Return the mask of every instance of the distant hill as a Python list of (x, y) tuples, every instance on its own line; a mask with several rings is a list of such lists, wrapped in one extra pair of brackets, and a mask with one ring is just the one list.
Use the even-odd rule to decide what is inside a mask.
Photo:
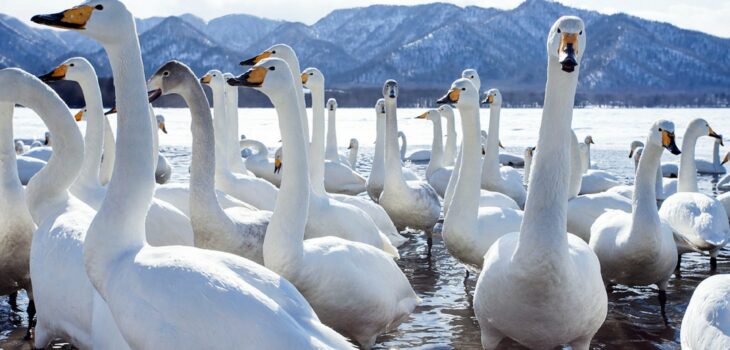
[[(496, 87), (502, 89), (507, 105), (535, 105), (541, 103), (545, 80), (545, 45), (547, 30), (558, 16), (572, 14), (582, 17), (586, 23), (588, 41), (582, 66), (578, 100), (582, 104), (603, 104), (625, 106), (730, 106), (730, 39), (717, 37), (623, 14), (609, 15), (567, 7), (559, 3), (542, 0), (528, 0), (512, 10), (474, 7), (460, 7), (443, 3), (412, 6), (378, 5), (334, 11), (310, 26), (299, 23), (272, 20), (241, 14), (223, 16), (207, 22), (190, 14), (177, 17), (156, 17), (137, 20), (146, 73), (150, 75), (159, 65), (172, 58), (188, 63), (198, 75), (213, 68), (240, 73), (239, 61), (280, 42), (289, 44), (297, 50), (302, 68), (313, 66), (322, 69), (332, 93), (345, 100), (345, 106), (371, 106), (383, 81), (392, 78), (399, 80), (404, 91), (404, 104), (417, 105), (428, 104), (468, 67), (479, 70), (485, 88)], [(106, 55), (99, 45), (77, 33), (32, 28), (12, 17), (0, 15), (0, 67), (21, 67), (33, 73), (43, 73), (68, 57), (80, 55), (88, 58), (96, 66), (99, 77), (109, 77), (111, 73)], [(259, 104), (266, 99), (242, 99), (242, 104)]]

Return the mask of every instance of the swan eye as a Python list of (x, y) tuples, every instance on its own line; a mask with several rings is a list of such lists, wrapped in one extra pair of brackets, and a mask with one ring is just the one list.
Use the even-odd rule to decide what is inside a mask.
[(463, 88), (460, 90), (465, 91), (466, 91), (466, 88)]
[(214, 74), (211, 76), (215, 77), (218, 76)]
[(313, 76), (313, 73), (309, 73), (310, 76)]
[(273, 49), (272, 54), (276, 54), (276, 50), (274, 50)]
[(163, 76), (169, 76), (170, 74), (170, 72), (168, 71), (164, 71), (163, 74)]
[(97, 10), (101, 10), (100, 11), (104, 9), (103, 5), (99, 4), (95, 6), (96, 11)]
[(559, 34), (561, 33), (561, 29), (559, 27), (557, 30), (558, 35)]
[(275, 66), (271, 66), (273, 67), (269, 67), (270, 72), (271, 71), (275, 71)]
[(661, 132), (663, 131), (662, 128), (659, 128), (658, 131)]
[(75, 65), (76, 64), (72, 63), (68, 65), (71, 67), (74, 67)]
[(579, 33), (579, 35), (582, 35), (583, 33), (582, 29)]

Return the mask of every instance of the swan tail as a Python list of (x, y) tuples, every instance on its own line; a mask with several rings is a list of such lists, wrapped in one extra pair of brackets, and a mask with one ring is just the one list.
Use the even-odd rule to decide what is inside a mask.
[(388, 254), (392, 256), (396, 259), (400, 259), (400, 256), (398, 251), (396, 247), (392, 244), (388, 238), (384, 233), (380, 232), (380, 236), (382, 243), (382, 249)]

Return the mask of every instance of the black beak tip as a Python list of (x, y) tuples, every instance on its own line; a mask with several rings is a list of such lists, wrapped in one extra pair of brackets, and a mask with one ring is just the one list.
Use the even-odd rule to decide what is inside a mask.
[(239, 86), (240, 84), (238, 79), (236, 78), (229, 78), (228, 80), (227, 78), (227, 83), (231, 86)]
[(249, 58), (251, 59), (244, 60), (239, 63), (242, 66), (252, 66), (256, 64), (255, 60), (255, 56), (254, 58)]

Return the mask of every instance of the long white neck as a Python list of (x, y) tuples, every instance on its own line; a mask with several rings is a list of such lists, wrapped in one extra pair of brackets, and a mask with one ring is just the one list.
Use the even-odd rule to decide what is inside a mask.
[(5, 213), (14, 213), (19, 219), (32, 220), (27, 207), (26, 202), (25, 192), (19, 179), (16, 160), (16, 154), (13, 141), (13, 121), (14, 103), (2, 102), (0, 105), (0, 140), (4, 140), (0, 144), (0, 199), (0, 209)]
[(223, 177), (229, 175), (230, 171), (227, 160), (227, 129), (227, 106), (225, 100), (225, 92), (223, 87), (218, 84), (209, 84), (213, 93), (213, 109), (214, 115), (213, 124), (215, 135), (214, 155), (215, 165), (215, 174), (219, 181)]
[(648, 225), (659, 225), (660, 220), (657, 209), (656, 200), (656, 174), (660, 164), (663, 148), (650, 142), (647, 142), (640, 159), (635, 181), (632, 207), (632, 234), (653, 233), (653, 230), (647, 230)]
[(532, 156), (528, 154), (526, 154), (524, 158), (524, 184), (529, 186), (529, 179), (531, 171), (532, 160)]
[(356, 169), (357, 162), (358, 158), (358, 148), (360, 148), (356, 145), (352, 145), (349, 150), (349, 156), (348, 160), (353, 170)]
[(462, 154), (460, 162), (460, 170), (453, 197), (448, 211), (445, 218), (444, 227), (451, 224), (466, 225), (476, 225), (479, 207), (479, 201), (481, 181), (481, 170), (479, 165), (480, 155), (480, 126), (478, 106), (478, 100), (475, 100), (473, 105), (466, 105), (466, 100), (459, 104), (459, 110), (462, 117), (462, 131), (463, 139)]
[(104, 186), (108, 183), (111, 178), (114, 163), (116, 155), (116, 144), (111, 124), (107, 116), (103, 116), (104, 126), (103, 157), (99, 174), (100, 183)]
[[(0, 101), (13, 105), (18, 104), (34, 110), (41, 118), (54, 138), (53, 146), (54, 152), (47, 165), (34, 176), (26, 187), (27, 203), (34, 221), (37, 225), (56, 212), (59, 205), (67, 201), (69, 197), (68, 190), (78, 175), (83, 159), (83, 140), (79, 129), (65, 104), (53, 90), (28, 73), (15, 69), (0, 70)], [(8, 142), (12, 141), (11, 137)]]
[[(310, 143), (310, 136), (309, 125), (306, 112), (306, 107), (303, 88), (300, 84), (294, 87), (296, 98), (299, 111), (301, 118), (301, 129), (305, 139), (306, 143)], [(301, 81), (301, 77), (300, 74), (301, 70), (299, 62), (297, 56), (287, 59), (293, 80), (295, 83)]]
[(570, 136), (574, 101), (580, 67), (570, 74), (562, 72), (559, 64), (551, 59), (548, 64), (548, 70), (544, 106), (537, 147), (538, 151), (533, 160), (532, 172), (520, 235), (516, 256), (531, 260), (538, 256), (562, 257), (568, 254), (567, 229), (567, 204), (570, 176)]
[(591, 169), (591, 145), (589, 142), (585, 142), (586, 148), (586, 162), (584, 166), (586, 170)]
[(682, 152), (680, 160), (678, 182), (678, 192), (698, 192), (697, 176), (697, 172), (695, 160), (695, 150), (697, 139), (699, 138), (693, 130), (687, 130), (684, 136), (682, 147)]
[(445, 116), (447, 121), (446, 126), (446, 143), (444, 147), (444, 166), (453, 166), (455, 163), (455, 159), (457, 152), (457, 135), (456, 131), (455, 120), (453, 112), (446, 112)]
[(312, 190), (319, 195), (325, 195), (324, 178), (325, 148), (325, 125), (324, 87), (315, 86), (311, 88), (312, 111), (312, 137), (310, 147), (310, 166), (312, 170), (311, 176)]
[(81, 88), (86, 104), (86, 128), (84, 152), (84, 157), (79, 176), (72, 186), (72, 193), (76, 187), (90, 186), (91, 187), (100, 187), (99, 174), (102, 154), (105, 116), (104, 116), (101, 93), (96, 76), (92, 69), (92, 73), (83, 75), (82, 78), (77, 81)]
[[(117, 138), (118, 146), (112, 179), (109, 183), (105, 198), (87, 233), (84, 252), (87, 272), (95, 286), (102, 296), (106, 295), (107, 268), (125, 252), (136, 251), (146, 245), (145, 226), (146, 215), (150, 205), (154, 188), (154, 164), (152, 154), (153, 142), (149, 103), (147, 102), (146, 85), (138, 38), (135, 30), (126, 35), (120, 34), (119, 43), (103, 45), (110, 60), (113, 75), (118, 111), (118, 127)], [(110, 227), (117, 234), (108, 234)]]
[[(405, 182), (402, 176), (401, 162), (398, 151), (398, 141), (397, 136), (398, 132), (397, 117), (397, 103), (396, 99), (389, 98), (385, 100), (386, 109), (385, 144), (385, 168), (384, 191), (388, 188), (394, 188), (398, 186), (404, 186)], [(405, 137), (402, 144), (405, 146)]]
[(401, 132), (398, 133), (398, 138), (400, 138), (401, 143), (399, 151), (401, 161), (404, 161), (405, 159), (406, 152), (407, 148), (407, 141), (405, 133)]
[(386, 125), (385, 115), (380, 113), (379, 111), (376, 111), (376, 137), (371, 172), (369, 176), (380, 183), (383, 181), (385, 172), (385, 129)]
[(427, 178), (431, 176), (434, 171), (444, 166), (443, 161), (443, 135), (441, 121), (441, 116), (432, 120), (433, 124), (433, 138), (431, 150), (431, 157), (428, 165), (426, 170)]
[(327, 123), (328, 123), (327, 130), (327, 135), (325, 157), (328, 160), (333, 161), (337, 161), (339, 160), (336, 131), (336, 122), (335, 111), (328, 109), (327, 112), (328, 116)]
[(286, 153), (286, 165), (282, 170), (282, 180), (274, 211), (267, 229), (263, 250), (265, 265), (277, 273), (290, 276), (287, 272), (293, 272), (300, 265), (303, 258), (303, 244), (304, 232), (308, 215), (310, 187), (310, 179), (308, 171), (308, 161), (306, 151), (307, 144), (302, 131), (301, 119), (297, 118), (298, 108), (297, 104), (291, 102), (296, 95), (293, 82), (290, 86), (286, 87), (269, 96), (277, 112), (283, 147)]
[(248, 173), (240, 153), (239, 132), (239, 126), (238, 103), (239, 99), (237, 86), (231, 86), (226, 83), (225, 92), (226, 114), (226, 119), (228, 126), (226, 129), (226, 139), (227, 145), (226, 149), (227, 155), (228, 168), (232, 171), (244, 174)]
[[(443, 206), (444, 210), (444, 214), (448, 213), (450, 205), (453, 200), (456, 184), (460, 176), (460, 171), (462, 162), (464, 145), (463, 142), (463, 137), (462, 139), (462, 145), (458, 153), (455, 163), (444, 197)], [(478, 148), (481, 152), (481, 144), (479, 144)]]
[(719, 154), (720, 140), (721, 139), (715, 139), (713, 147), (713, 154), (712, 158), (714, 167), (718, 169), (722, 168), (722, 166)]
[(148, 111), (151, 125), (152, 137), (152, 152), (153, 170), (153, 174), (155, 173), (157, 166), (159, 158), (159, 128), (157, 120), (152, 104), (148, 103)]
[(568, 199), (576, 198), (579, 194), (582, 183), (582, 178), (584, 170), (584, 164), (579, 145), (578, 140), (572, 128), (568, 136), (570, 142), (569, 149), (569, 154), (570, 158), (569, 162), (570, 166), (570, 174)]
[(501, 180), (499, 157), (499, 132), (500, 114), (501, 106), (497, 104), (492, 104), (490, 107), (490, 115), (486, 151), (483, 162), (483, 167), (482, 169), (483, 175), (489, 182), (497, 182)]

